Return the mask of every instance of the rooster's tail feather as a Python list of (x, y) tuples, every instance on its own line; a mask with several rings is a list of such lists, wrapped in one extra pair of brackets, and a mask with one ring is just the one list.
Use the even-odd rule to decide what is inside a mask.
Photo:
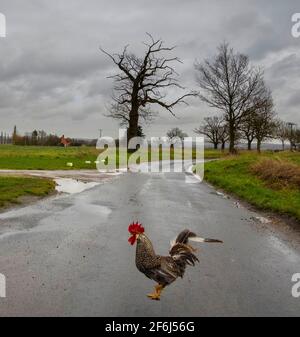
[(184, 230), (178, 235), (176, 239), (171, 242), (171, 247), (169, 253), (172, 258), (175, 262), (179, 270), (179, 276), (183, 277), (185, 271), (186, 265), (194, 266), (196, 262), (200, 262), (195, 254), (196, 249), (191, 246), (189, 241), (200, 242), (221, 242), (223, 241), (212, 239), (198, 238), (196, 234), (188, 230)]
[(194, 242), (203, 243), (223, 243), (223, 241), (215, 239), (206, 238), (196, 237), (190, 237), (189, 240)]
[(222, 241), (220, 240), (207, 238), (203, 238), (199, 237), (194, 233), (189, 230), (185, 229), (187, 230), (183, 230), (177, 237), (176, 240), (171, 243), (172, 246), (172, 244), (181, 243), (187, 245), (189, 244), (189, 240), (190, 241), (201, 243), (222, 243)]

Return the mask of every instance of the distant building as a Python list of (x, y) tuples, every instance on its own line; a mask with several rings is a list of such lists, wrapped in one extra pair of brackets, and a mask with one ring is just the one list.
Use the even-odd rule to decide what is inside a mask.
[(72, 142), (70, 138), (65, 138), (64, 134), (60, 139), (61, 144), (65, 145), (63, 146), (66, 147), (70, 146)]

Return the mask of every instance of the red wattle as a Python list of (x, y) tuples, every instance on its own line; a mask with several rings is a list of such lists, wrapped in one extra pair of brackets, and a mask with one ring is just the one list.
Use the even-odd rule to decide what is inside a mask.
[(134, 244), (136, 240), (136, 235), (131, 236), (128, 240), (128, 241), (131, 245), (135, 245)]

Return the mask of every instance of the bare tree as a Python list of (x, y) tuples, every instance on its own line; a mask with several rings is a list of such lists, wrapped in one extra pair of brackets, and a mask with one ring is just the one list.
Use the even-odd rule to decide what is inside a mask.
[(182, 140), (186, 137), (188, 137), (188, 135), (182, 131), (182, 130), (177, 127), (176, 127), (172, 129), (167, 132), (167, 136), (171, 142), (174, 138), (180, 138), (178, 139)]
[(288, 139), (290, 143), (290, 150), (292, 151), (296, 148), (296, 144), (297, 124), (290, 122), (287, 123), (288, 131)]
[(221, 110), (224, 114), (228, 127), (230, 147), (230, 152), (235, 153), (235, 147), (237, 132), (239, 126), (245, 114), (251, 106), (253, 99), (260, 96), (264, 89), (263, 75), (261, 70), (250, 66), (248, 57), (242, 54), (236, 53), (232, 50), (226, 42), (219, 46), (217, 55), (212, 61), (206, 60), (202, 63), (196, 63), (195, 67), (197, 72), (197, 80), (203, 91), (200, 95), (201, 100), (210, 106)]
[(300, 128), (296, 129), (295, 136), (295, 144), (296, 150), (300, 151), (300, 129), (298, 129)]
[(224, 150), (225, 150), (226, 144), (229, 140), (228, 124), (227, 123), (220, 126), (219, 131), (219, 136), (221, 145), (221, 149)]
[(248, 113), (246, 113), (243, 119), (239, 128), (242, 136), (244, 138), (247, 140), (247, 148), (250, 152), (252, 149), (252, 144), (255, 138), (254, 121), (253, 116), (251, 111), (248, 111)]
[(260, 154), (261, 150), (261, 144), (265, 139), (274, 137), (276, 132), (276, 122), (275, 118), (276, 114), (275, 115), (273, 100), (270, 92), (266, 88), (264, 94), (255, 102), (255, 106), (254, 111), (250, 114), (253, 121), (253, 128), (256, 140), (257, 140), (257, 150)]
[(283, 121), (279, 119), (276, 122), (276, 138), (280, 140), (282, 144), (282, 149), (284, 152), (285, 148), (285, 141), (289, 139), (289, 129), (286, 122)]
[(222, 142), (222, 137), (224, 137), (224, 124), (223, 126), (224, 119), (220, 117), (216, 116), (212, 117), (208, 117), (204, 118), (204, 121), (200, 127), (195, 129), (194, 132), (198, 134), (206, 136), (209, 140), (214, 146), (214, 149), (217, 149), (219, 144)]
[(15, 145), (17, 140), (18, 135), (17, 131), (17, 127), (15, 124), (12, 136), (12, 144)]
[(113, 101), (114, 102), (110, 110), (110, 116), (121, 120), (121, 123), (128, 125), (128, 139), (137, 136), (137, 133), (140, 119), (149, 120), (153, 117), (149, 106), (155, 104), (167, 110), (174, 116), (173, 108), (180, 103), (186, 103), (185, 98), (196, 95), (196, 92), (189, 92), (169, 102), (166, 101), (166, 94), (165, 90), (172, 87), (184, 89), (178, 82), (177, 77), (178, 76), (171, 64), (177, 62), (181, 62), (178, 57), (165, 57), (161, 53), (174, 51), (174, 47), (165, 47), (163, 41), (159, 39), (155, 40), (150, 34), (147, 34), (150, 40), (150, 43), (144, 43), (146, 50), (143, 57), (139, 57), (127, 51), (127, 45), (121, 54), (110, 54), (101, 48), (101, 51), (108, 56), (119, 69), (120, 73), (109, 77), (115, 80)]

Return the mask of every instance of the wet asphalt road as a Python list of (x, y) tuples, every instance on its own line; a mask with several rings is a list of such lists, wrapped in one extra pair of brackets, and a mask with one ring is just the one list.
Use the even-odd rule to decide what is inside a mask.
[[(291, 275), (300, 271), (300, 248), (298, 244), (282, 239), (267, 228), (254, 222), (251, 218), (259, 215), (244, 208), (236, 207), (233, 199), (225, 199), (204, 183), (192, 183), (193, 177), (188, 177), (191, 181), (186, 181), (185, 174), (146, 174), (128, 173), (81, 193), (54, 197), (23, 208), (9, 211), (0, 215), (0, 271), (7, 279), (7, 298), (0, 298), (0, 316), (14, 315), (63, 316), (75, 315), (86, 316), (221, 316), (300, 315), (300, 300), (291, 296)], [(153, 282), (137, 271), (134, 261), (136, 249), (129, 245), (127, 228), (132, 219), (142, 222), (158, 253), (167, 254), (170, 240), (186, 227), (205, 237), (222, 239), (224, 244), (202, 244), (199, 252), (200, 264), (194, 268), (189, 267), (185, 276), (166, 289), (160, 302), (151, 301), (145, 295), (152, 290)]]

